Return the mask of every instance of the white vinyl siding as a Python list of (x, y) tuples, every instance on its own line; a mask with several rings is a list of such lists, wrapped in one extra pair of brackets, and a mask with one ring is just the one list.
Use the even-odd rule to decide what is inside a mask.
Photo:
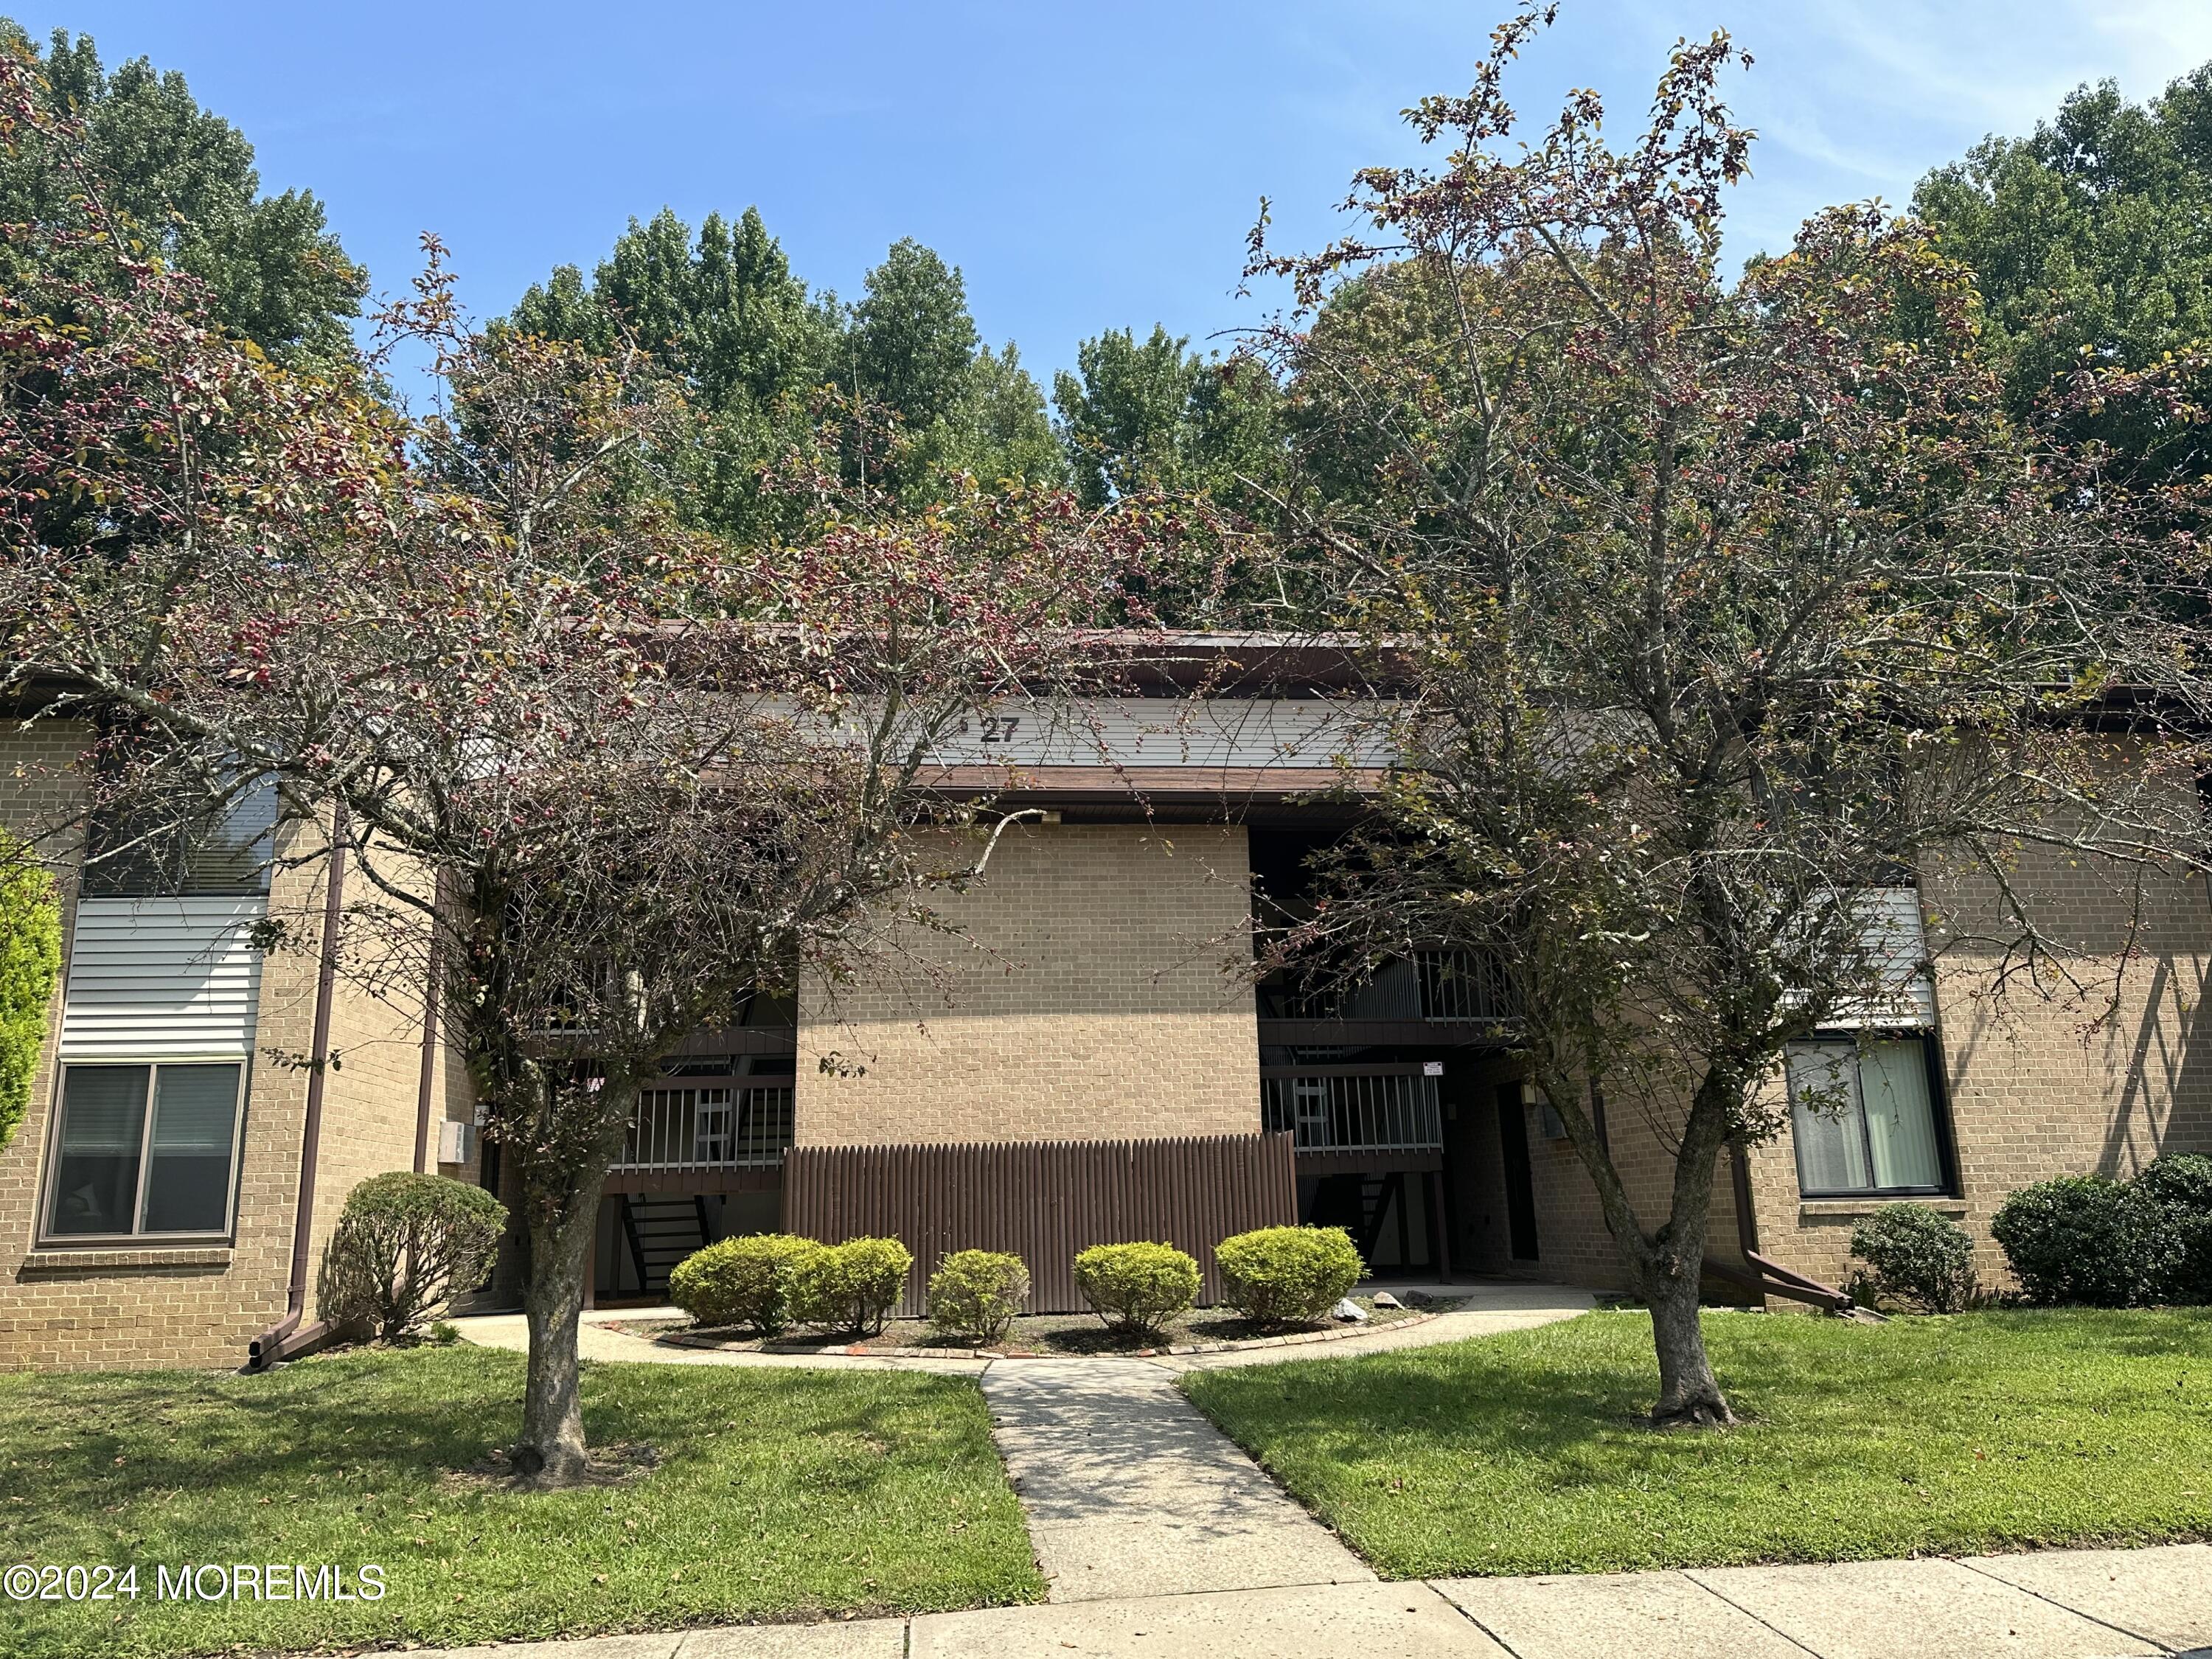
[(250, 1054), (254, 1044), (262, 961), (250, 943), (250, 929), (268, 912), (265, 896), (244, 895), (82, 900), (77, 908), (64, 1012), (60, 1055), (63, 1061)]
[(1865, 939), (1883, 965), (1885, 982), (1892, 988), (1881, 1001), (1840, 1009), (1824, 1024), (1832, 1028), (1880, 1027), (1925, 1029), (1932, 1026), (1936, 1019), (1933, 985), (1923, 967), (1928, 957), (1918, 890), (1900, 886), (1859, 890), (1854, 896)]

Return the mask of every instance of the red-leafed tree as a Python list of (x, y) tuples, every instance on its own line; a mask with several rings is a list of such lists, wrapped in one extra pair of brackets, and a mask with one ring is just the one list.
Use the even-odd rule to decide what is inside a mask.
[[(1363, 172), (1345, 208), (1372, 228), (1310, 257), (1274, 257), (1255, 236), (1254, 270), (1294, 283), (1297, 312), (1261, 337), (1285, 374), (1298, 464), (1289, 524), (1344, 579), (1343, 604), (1411, 678), (1378, 828), (1346, 850), (1319, 905), (1279, 945), (1363, 959), (1443, 946), (1498, 962), (1518, 1004), (1518, 1049), (1589, 1173), (1630, 1279), (1654, 1316), (1660, 1425), (1729, 1421), (1697, 1321), (1717, 1159), (1783, 1127), (1775, 1073), (1790, 1042), (1899, 990), (1868, 894), (1940, 865), (1968, 872), (1994, 896), (1979, 917), (1948, 919), (2008, 963), (2068, 971), (2054, 927), (2063, 896), (2022, 874), (2024, 848), (2109, 873), (2117, 886), (2201, 862), (2195, 725), (2172, 719), (2199, 690), (2193, 552), (2169, 503), (2127, 503), (2093, 451), (2059, 452), (2006, 415), (1997, 373), (1980, 351), (1972, 278), (1917, 224), (1868, 207), (1828, 210), (1732, 281), (1722, 269), (1723, 204), (1752, 146), (1717, 91), (1734, 52), (1724, 35), (1675, 48), (1643, 130), (1613, 137), (1595, 94), (1574, 93), (1551, 128), (1522, 144), (1502, 89), (1511, 61), (1553, 9), (1533, 4), (1500, 29), (1472, 93), (1423, 100), (1408, 117), (1437, 164)], [(1634, 1194), (1590, 1108), (1593, 1089), (1669, 1166), (1662, 1192)], [(2096, 734), (2119, 724), (2138, 739), (2125, 766)]]
[[(577, 1396), (577, 1324), (600, 1194), (646, 1082), (684, 1036), (729, 1018), (742, 995), (841, 976), (896, 918), (964, 873), (927, 828), (973, 817), (930, 787), (941, 744), (979, 705), (1059, 683), (1075, 669), (1082, 629), (1114, 611), (1146, 542), (1118, 517), (1085, 514), (1065, 495), (969, 489), (919, 512), (794, 465), (767, 482), (792, 498), (799, 534), (740, 551), (679, 525), (648, 470), (686, 428), (681, 395), (640, 353), (604, 353), (461, 320), (435, 246), (413, 296), (382, 313), (383, 338), (428, 348), (444, 395), (437, 414), (410, 422), (372, 395), (376, 360), (336, 379), (290, 373), (213, 327), (196, 285), (133, 252), (88, 179), (82, 222), (14, 228), (29, 281), (0, 299), (0, 520), (8, 680), (63, 686), (50, 712), (93, 715), (126, 732), (115, 775), (194, 801), (269, 778), (301, 817), (347, 826), (352, 971), (382, 975), (430, 929), (447, 1034), (465, 1053), (489, 1138), (504, 1147), (528, 1241), (529, 1374), (514, 1468), (540, 1484), (577, 1480), (588, 1466)], [(45, 143), (70, 141), (11, 69), (0, 68), (5, 113)]]

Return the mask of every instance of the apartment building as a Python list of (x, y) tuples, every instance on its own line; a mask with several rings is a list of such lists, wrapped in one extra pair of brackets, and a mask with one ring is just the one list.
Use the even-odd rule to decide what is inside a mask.
[[(1015, 813), (981, 879), (940, 905), (953, 927), (893, 942), (857, 983), (756, 1001), (732, 1027), (695, 1033), (644, 1097), (603, 1206), (592, 1284), (599, 1303), (660, 1297), (672, 1263), (710, 1238), (778, 1227), (826, 1237), (897, 1231), (917, 1254), (914, 1292), (945, 1249), (985, 1245), (1029, 1255), (1043, 1307), (1072, 1304), (1065, 1257), (1110, 1237), (1169, 1237), (1211, 1264), (1212, 1243), (1242, 1227), (1298, 1219), (1348, 1227), (1379, 1274), (1526, 1275), (1617, 1287), (1623, 1279), (1582, 1166), (1513, 1060), (1513, 1010), (1480, 964), (1429, 952), (1395, 964), (1348, 995), (1249, 977), (1255, 900), (1293, 891), (1310, 850), (1351, 823), (1382, 755), (1343, 716), (1365, 694), (1350, 662), (1310, 647), (1193, 636), (1152, 682), (1077, 711), (991, 710), (943, 761), (941, 788)], [(250, 807), (168, 867), (81, 866), (66, 833), (83, 733), (59, 722), (0, 725), (0, 823), (44, 841), (63, 880), (69, 960), (28, 1115), (0, 1158), (0, 1366), (229, 1366), (289, 1352), (314, 1331), (313, 1268), (348, 1190), (373, 1172), (426, 1167), (501, 1188), (499, 1148), (477, 1142), (467, 1085), (400, 972), (375, 996), (331, 969), (324, 921), (340, 912), (346, 871), (324, 830)], [(1773, 1082), (1788, 1130), (1722, 1170), (1712, 1231), (1715, 1295), (1742, 1299), (1844, 1279), (1850, 1226), (1875, 1206), (1912, 1197), (1958, 1216), (2001, 1273), (1986, 1224), (2007, 1191), (2059, 1171), (2130, 1172), (2162, 1151), (2212, 1151), (2212, 1091), (2200, 1026), (2212, 913), (2202, 881), (2173, 882), (2124, 917), (2094, 872), (2053, 866), (2084, 960), (2125, 967), (2102, 1018), (2063, 995), (1990, 997), (1987, 962), (1951, 946), (1976, 890), (1937, 871), (1884, 897), (1899, 968), (1895, 1004), (1808, 1039)], [(1595, 1101), (1610, 1145), (1638, 1204), (1663, 1208), (1666, 1124), (1624, 1103)], [(300, 920), (289, 949), (258, 951), (256, 923), (275, 912)], [(512, 1255), (483, 1299), (513, 1296)]]

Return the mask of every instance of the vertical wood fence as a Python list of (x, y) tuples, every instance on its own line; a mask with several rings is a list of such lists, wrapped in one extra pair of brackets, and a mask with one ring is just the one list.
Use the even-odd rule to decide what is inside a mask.
[(1170, 1242), (1196, 1257), (1205, 1275), (1201, 1300), (1218, 1301), (1221, 1287), (1212, 1250), (1221, 1239), (1249, 1229), (1297, 1222), (1294, 1139), (1289, 1133), (1259, 1135), (1100, 1141), (793, 1147), (785, 1159), (784, 1226), (792, 1232), (831, 1243), (861, 1236), (897, 1236), (916, 1257), (901, 1311), (921, 1314), (927, 1278), (946, 1253), (976, 1248), (1018, 1254), (1032, 1274), (1031, 1311), (1079, 1311), (1085, 1306), (1072, 1276), (1073, 1255), (1091, 1244), (1142, 1240)]

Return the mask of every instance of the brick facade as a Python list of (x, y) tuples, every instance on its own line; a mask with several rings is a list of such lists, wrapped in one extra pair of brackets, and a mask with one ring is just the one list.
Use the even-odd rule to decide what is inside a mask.
[[(796, 1137), (800, 1145), (1064, 1139), (1257, 1133), (1259, 1124), (1258, 1062), (1253, 995), (1223, 964), (1249, 961), (1248, 843), (1242, 827), (1040, 826), (1009, 830), (971, 891), (933, 901), (963, 936), (919, 934), (832, 999), (817, 986), (802, 999), (796, 1081)], [(830, 1056), (860, 1075), (839, 1075), (821, 1065)]]
[[(297, 925), (295, 942), (265, 958), (240, 1129), (234, 1226), (230, 1240), (112, 1248), (37, 1248), (37, 1229), (58, 1080), (54, 1060), (61, 994), (24, 1122), (0, 1157), (0, 1367), (130, 1368), (159, 1365), (234, 1367), (244, 1362), (248, 1342), (282, 1317), (286, 1307), (309, 1072), (279, 1058), (311, 1053), (326, 867), (318, 827), (284, 825), (269, 901), (271, 915)], [(352, 1185), (367, 1174), (411, 1166), (421, 1047), (419, 1016), (403, 985), (392, 1001), (369, 995), (342, 979), (331, 1008), (331, 1042), (342, 1063), (327, 1075), (315, 1206), (313, 1261)], [(38, 836), (70, 900), (80, 842), (73, 827), (82, 800), (74, 764), (83, 731), (61, 722), (0, 727), (0, 820), (18, 834)], [(64, 939), (70, 937), (73, 908), (64, 905)]]

